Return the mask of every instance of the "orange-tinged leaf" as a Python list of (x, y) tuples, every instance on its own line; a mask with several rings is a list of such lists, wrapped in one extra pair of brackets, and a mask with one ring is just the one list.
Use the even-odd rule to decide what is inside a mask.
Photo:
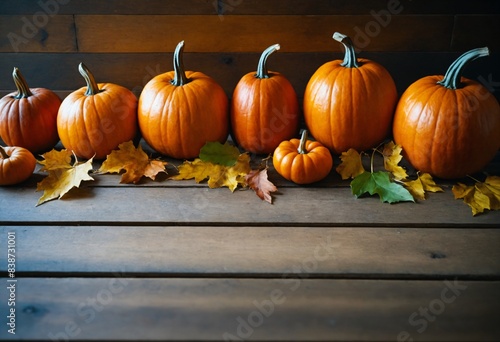
[(362, 164), (361, 156), (356, 150), (351, 148), (347, 151), (342, 153), (340, 157), (341, 161), (342, 161), (336, 169), (336, 170), (341, 176), (343, 180), (351, 178), (354, 178), (359, 175), (366, 171), (365, 170)]
[(48, 171), (48, 176), (37, 184), (37, 191), (44, 191), (37, 204), (37, 206), (42, 204), (50, 200), (60, 198), (70, 191), (74, 187), (79, 187), (82, 181), (94, 180), (88, 173), (92, 170), (92, 165), (93, 157), (84, 163), (80, 163), (76, 160), (74, 164), (69, 168), (64, 167), (57, 169), (52, 169)]
[(132, 141), (128, 141), (119, 145), (117, 150), (112, 151), (107, 157), (98, 171), (101, 173), (118, 173), (125, 170), (125, 173), (123, 173), (120, 181), (122, 183), (138, 183), (143, 176), (148, 177), (154, 181), (158, 173), (162, 172), (166, 173), (165, 168), (167, 162), (156, 160), (151, 160), (147, 154), (143, 151), (141, 146), (135, 147)]
[(276, 192), (277, 190), (276, 186), (268, 180), (267, 168), (262, 170), (253, 170), (244, 177), (249, 187), (255, 191), (258, 197), (272, 204), (272, 199), (271, 192)]
[(61, 169), (68, 169), (72, 167), (71, 162), (72, 152), (68, 150), (64, 149), (60, 151), (54, 150), (48, 151), (41, 156), (45, 159), (37, 162), (43, 166), (39, 171), (47, 171)]
[(203, 180), (208, 179), (208, 184), (210, 188), (217, 188), (226, 186), (233, 192), (239, 185), (246, 186), (245, 176), (251, 171), (250, 166), (250, 156), (246, 153), (242, 153), (238, 158), (236, 162), (233, 166), (227, 166), (213, 163), (208, 161), (204, 161), (198, 158), (191, 162), (186, 161), (178, 167), (179, 174), (173, 177), (174, 180), (194, 179), (198, 183), (202, 182)]

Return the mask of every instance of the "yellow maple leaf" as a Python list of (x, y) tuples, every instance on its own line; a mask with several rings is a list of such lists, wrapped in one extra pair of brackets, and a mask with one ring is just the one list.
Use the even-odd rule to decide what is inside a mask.
[(351, 148), (347, 151), (342, 153), (340, 157), (341, 161), (342, 161), (336, 169), (336, 170), (341, 176), (343, 180), (351, 178), (354, 178), (359, 175), (366, 171), (365, 170), (362, 164), (361, 156), (356, 150)]
[(392, 141), (386, 144), (385, 144), (382, 152), (384, 160), (384, 166), (387, 171), (391, 172), (396, 180), (402, 180), (408, 177), (406, 170), (402, 167), (398, 165), (402, 158), (401, 151), (402, 153), (402, 147)]
[(198, 183), (202, 182), (203, 180), (208, 179), (208, 184), (210, 188), (217, 188), (225, 186), (234, 191), (238, 185), (247, 186), (245, 176), (251, 171), (250, 164), (250, 156), (244, 152), (238, 158), (236, 162), (233, 166), (227, 166), (210, 162), (204, 161), (198, 158), (191, 162), (186, 161), (178, 167), (179, 174), (173, 177), (174, 180), (194, 179)]
[(41, 156), (45, 159), (37, 162), (43, 166), (39, 171), (47, 171), (61, 169), (68, 169), (72, 167), (71, 162), (72, 152), (68, 150), (64, 149), (60, 151), (54, 150), (48, 151)]
[(110, 153), (97, 172), (104, 173), (118, 173), (125, 169), (125, 173), (122, 176), (120, 182), (123, 183), (136, 183), (144, 176), (148, 177), (154, 180), (159, 172), (166, 172), (165, 169), (167, 162), (156, 160), (150, 160), (147, 154), (143, 151), (141, 146), (135, 147), (132, 141), (122, 143), (118, 146), (118, 150), (115, 150)]
[(420, 174), (419, 172), (417, 179), (409, 181), (404, 181), (403, 183), (405, 187), (409, 190), (413, 197), (419, 200), (425, 200), (425, 191), (432, 192), (441, 192), (444, 190), (435, 183), (431, 175), (427, 173)]
[[(53, 168), (48, 171), (48, 176), (38, 183), (37, 184), (37, 191), (44, 191), (37, 204), (37, 206), (42, 204), (50, 200), (60, 198), (73, 188), (75, 187), (79, 187), (82, 181), (94, 180), (88, 173), (92, 170), (92, 165), (93, 157), (84, 163), (80, 163), (77, 159), (68, 169), (64, 163), (62, 168)], [(50, 161), (46, 163), (53, 165), (50, 159), (50, 155), (45, 155), (45, 159)]]
[(473, 185), (466, 185), (462, 183), (459, 183), (453, 186), (452, 191), (454, 195), (455, 199), (463, 199), (464, 202), (471, 207), (473, 216), (484, 212), (484, 210), (500, 210), (500, 177), (496, 176), (488, 176), (484, 182), (475, 181), (477, 182)]

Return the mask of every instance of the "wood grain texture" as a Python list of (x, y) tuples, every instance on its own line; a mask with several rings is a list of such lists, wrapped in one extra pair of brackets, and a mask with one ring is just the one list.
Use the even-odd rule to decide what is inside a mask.
[(7, 52), (34, 52), (38, 53), (57, 52), (63, 52), (65, 53), (77, 51), (77, 43), (75, 35), (73, 16), (67, 15), (49, 16), (42, 13), (41, 15), (27, 16), (23, 16), (19, 15), (9, 16), (0, 15), (0, 53)]
[[(452, 32), (453, 18), (449, 16), (395, 16), (383, 27), (374, 17), (365, 15), (355, 16), (330, 16), (326, 15), (308, 16), (293, 15), (285, 16), (273, 15), (259, 16), (247, 15), (226, 17), (222, 20), (216, 16), (185, 16), (173, 15), (169, 16), (155, 15), (145, 16), (125, 15), (76, 15), (75, 19), (79, 51), (107, 53), (112, 52), (171, 52), (180, 40), (186, 41), (185, 52), (259, 52), (271, 44), (280, 43), (284, 52), (311, 52), (341, 50), (339, 44), (334, 43), (331, 37), (336, 30), (351, 36), (357, 47), (369, 51), (448, 51)], [(418, 34), (419, 40), (411, 39)], [(441, 32), (438, 36), (434, 32)]]
[[(401, 279), (410, 278), (425, 279), (448, 278), (473, 279), (484, 278), (500, 278), (500, 229), (470, 229), (368, 228), (356, 227), (352, 228), (266, 227), (213, 227), (209, 226), (191, 227), (139, 227), (43, 226), (0, 227), (0, 236), (6, 236), (8, 232), (15, 232), (19, 244), (17, 252), (20, 256), (16, 268), (17, 274), (35, 274), (39, 277), (67, 274), (95, 274), (97, 270), (101, 274), (110, 276), (117, 272), (129, 275), (162, 277), (174, 275), (188, 277), (280, 277), (285, 274), (299, 274), (306, 277), (337, 278)], [(6, 272), (6, 263), (0, 266), (0, 272)]]
[(454, 34), (452, 42), (452, 49), (459, 51), (466, 51), (478, 47), (487, 46), (493, 51), (500, 49), (500, 42), (497, 38), (500, 34), (500, 22), (498, 16), (490, 15), (460, 15), (456, 17), (455, 22)]
[[(219, 341), (233, 339), (308, 341), (395, 341), (402, 331), (419, 341), (497, 341), (500, 337), (498, 304), (500, 300), (499, 282), (446, 280), (442, 281), (339, 280), (290, 278), (280, 279), (141, 279), (125, 278), (118, 274), (113, 278), (22, 278), (17, 281), (17, 292), (23, 294), (17, 301), (18, 324), (15, 337), (20, 339), (43, 340), (69, 338), (83, 340), (206, 340)], [(0, 338), (7, 338), (7, 329), (1, 329)], [(5, 298), (7, 289), (2, 285), (0, 295)]]

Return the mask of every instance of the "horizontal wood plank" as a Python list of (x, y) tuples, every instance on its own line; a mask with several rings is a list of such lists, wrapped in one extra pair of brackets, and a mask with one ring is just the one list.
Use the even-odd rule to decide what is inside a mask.
[(460, 15), (456, 17), (452, 45), (452, 49), (460, 51), (466, 51), (475, 48), (485, 46), (489, 47), (493, 51), (500, 49), (500, 41), (494, 37), (500, 36), (500, 22), (498, 16), (490, 15)]
[[(468, 227), (498, 227), (500, 220), (500, 211), (493, 211), (473, 217), (470, 208), (460, 200), (454, 200), (451, 191), (429, 195), (427, 200), (416, 203), (400, 203), (392, 205), (381, 202), (377, 197), (355, 198), (349, 188), (331, 188), (313, 187), (281, 188), (279, 192), (273, 195), (275, 201), (272, 205), (259, 199), (252, 190), (238, 190), (232, 193), (227, 188), (215, 189), (193, 187), (164, 188), (159, 181), (156, 187), (89, 187), (85, 184), (67, 194), (63, 199), (49, 202), (35, 208), (41, 193), (36, 191), (34, 186), (3, 187), (0, 199), (0, 221), (4, 224), (77, 224), (176, 225), (208, 225), (322, 226), (411, 226), (439, 227), (443, 226)], [(141, 203), (139, 208), (133, 203)]]
[[(109, 82), (119, 84), (131, 90), (138, 96), (147, 82), (156, 75), (172, 70), (172, 53), (112, 53), (108, 54), (80, 53), (61, 54), (53, 53), (2, 53), (0, 57), (0, 97), (16, 90), (11, 75), (14, 66), (19, 68), (32, 88), (39, 87), (47, 88), (60, 92), (61, 98), (86, 84), (77, 71), (78, 64), (83, 61), (93, 72), (98, 82)], [(358, 56), (373, 60), (383, 65), (392, 75), (400, 94), (412, 83), (422, 77), (430, 75), (444, 75), (448, 67), (461, 53), (457, 52), (446, 53), (398, 52), (389, 53), (362, 51)], [(214, 78), (224, 89), (230, 98), (239, 79), (245, 74), (256, 70), (260, 53), (187, 53), (183, 56), (186, 69), (200, 71)], [(268, 61), (269, 69), (283, 74), (290, 80), (299, 98), (303, 97), (304, 90), (309, 79), (319, 66), (331, 60), (343, 58), (343, 53), (333, 51), (334, 43), (331, 52), (317, 53), (293, 53), (279, 52), (272, 55)], [(497, 79), (496, 75), (500, 75), (500, 54), (492, 50), (491, 55), (468, 65), (464, 72), (464, 76), (482, 83), (500, 100), (500, 92), (496, 84)]]
[[(255, 227), (132, 227), (13, 226), (0, 228), (0, 237), (15, 232), (18, 258), (16, 268), (17, 274), (36, 274), (42, 276), (73, 274), (111, 274), (119, 272), (128, 275), (143, 276), (154, 275), (158, 276), (219, 277), (279, 277), (288, 273), (307, 277), (336, 278), (416, 278), (421, 279), (452, 278), (471, 279), (500, 277), (500, 229), (472, 229), (366, 228), (359, 227), (349, 228)], [(0, 266), (0, 272), (7, 272), (5, 263)]]
[[(334, 31), (339, 31), (352, 36), (354, 42), (359, 49), (371, 51), (448, 51), (453, 25), (453, 16), (395, 16), (383, 27), (371, 16), (364, 15), (356, 16), (325, 15), (309, 16), (294, 15), (286, 16), (273, 15), (263, 16), (244, 15), (240, 16), (228, 16), (221, 20), (216, 16), (180, 16), (92, 15), (76, 15), (75, 20), (79, 52), (162, 52), (173, 51), (177, 43), (183, 39), (186, 43), (185, 52), (259, 52), (271, 44), (280, 43), (284, 52), (312, 52), (337, 50), (341, 52), (341, 46), (333, 42), (331, 38)], [(413, 39), (418, 34), (419, 39)], [(438, 36), (434, 32), (441, 32)]]
[[(16, 306), (16, 336), (9, 335), (6, 328), (0, 330), (0, 338), (47, 340), (62, 339), (89, 340), (227, 340), (350, 341), (393, 341), (405, 335), (419, 341), (497, 341), (500, 337), (498, 304), (500, 300), (499, 282), (478, 281), (470, 282), (453, 280), (437, 281), (337, 280), (291, 279), (141, 279), (125, 278), (118, 274), (112, 278), (69, 278), (65, 279), (45, 278), (19, 278), (16, 284), (17, 297)], [(1, 298), (7, 298), (7, 287), (2, 285), (0, 292)]]
[(42, 14), (33, 17), (17, 15), (11, 16), (0, 15), (0, 53), (7, 52), (55, 52), (64, 53), (77, 51), (77, 44), (76, 40), (73, 15), (66, 15), (50, 16)]
[(31, 15), (41, 11), (50, 15), (55, 14), (149, 14), (217, 14), (222, 15), (261, 14), (278, 14), (282, 15), (299, 14), (313, 15), (322, 14), (366, 14), (372, 11), (379, 12), (394, 8), (406, 14), (485, 14), (500, 13), (500, 9), (496, 6), (494, 1), (484, 0), (479, 0), (472, 2), (465, 0), (458, 0), (451, 3), (447, 1), (423, 0), (418, 1), (404, 0), (393, 2), (386, 0), (373, 0), (369, 2), (361, 0), (310, 0), (306, 1), (298, 0), (275, 0), (271, 2), (266, 2), (259, 0), (173, 0), (166, 1), (160, 0), (109, 0), (105, 2), (97, 0), (86, 0), (54, 1), (48, 0), (37, 2), (35, 6), (31, 0), (17, 0), (13, 3), (0, 2), (0, 13)]

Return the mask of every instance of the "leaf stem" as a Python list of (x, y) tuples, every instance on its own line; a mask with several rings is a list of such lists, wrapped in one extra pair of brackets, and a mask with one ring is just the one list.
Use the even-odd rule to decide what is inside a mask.
[(480, 183), (482, 182), (473, 177), (469, 175), (466, 176), (476, 182)]

